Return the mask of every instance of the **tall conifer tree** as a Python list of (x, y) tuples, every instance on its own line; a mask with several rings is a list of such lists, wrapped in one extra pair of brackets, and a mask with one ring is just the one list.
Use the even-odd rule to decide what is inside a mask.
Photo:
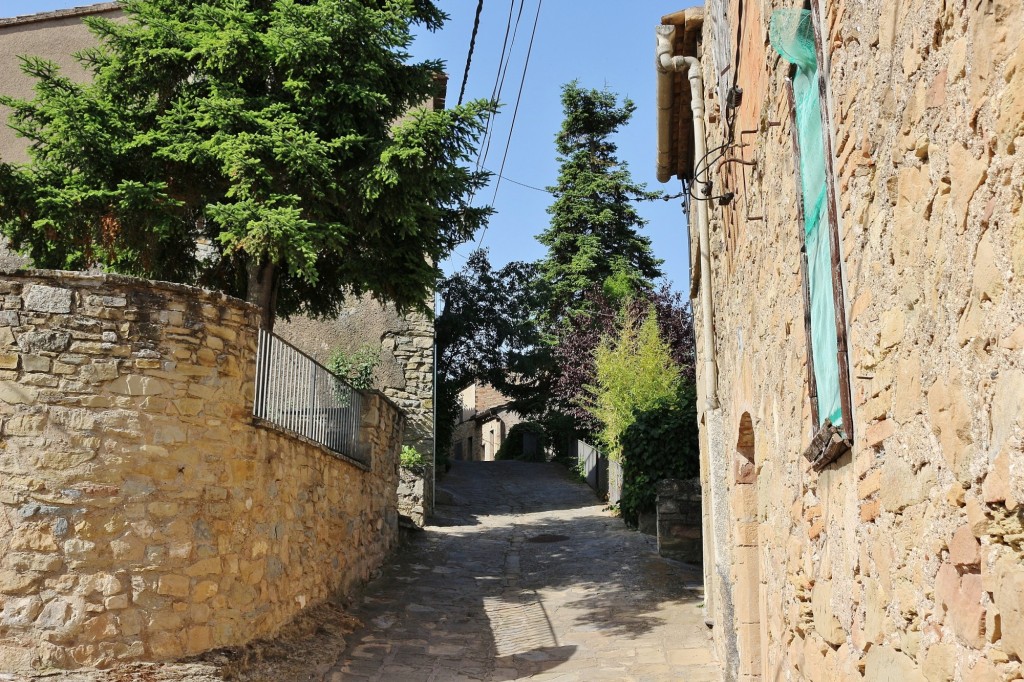
[(417, 110), (436, 93), (440, 61), (411, 62), (408, 50), (415, 24), (436, 30), (447, 17), (431, 0), (123, 0), (126, 23), (93, 17), (86, 20), (99, 44), (78, 56), (94, 77), (89, 84), (75, 83), (48, 61), (27, 57), (23, 69), (37, 80), (35, 100), (0, 99), (14, 110), (13, 126), (30, 141), (31, 162), (23, 168), (0, 164), (0, 229), (40, 267), (79, 269), (98, 266), (118, 272), (218, 288), (261, 305), (267, 326), (278, 313), (332, 314), (347, 294), (368, 292), (403, 308), (421, 306), (440, 273), (436, 265), (482, 224), (490, 210), (470, 207), (466, 196), (486, 183), (486, 175), (464, 168), (491, 105), (482, 101), (444, 111)]
[(619, 105), (617, 95), (606, 90), (584, 89), (575, 80), (562, 87), (562, 100), (565, 117), (555, 143), (561, 165), (557, 184), (550, 188), (557, 198), (547, 210), (551, 217), (550, 225), (537, 239), (548, 248), (547, 256), (539, 263), (541, 275), (549, 290), (548, 317), (552, 323), (587, 310), (587, 293), (599, 288), (615, 299), (624, 300), (653, 288), (653, 280), (661, 276), (661, 260), (653, 256), (650, 239), (638, 232), (645, 224), (632, 202), (659, 198), (661, 194), (647, 191), (645, 185), (633, 181), (626, 163), (616, 158), (617, 147), (610, 139), (632, 116), (636, 106), (627, 98)]

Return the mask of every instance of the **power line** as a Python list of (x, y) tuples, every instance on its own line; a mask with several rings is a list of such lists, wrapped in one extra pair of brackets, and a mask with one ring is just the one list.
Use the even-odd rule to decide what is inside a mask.
[[(551, 195), (557, 198), (562, 195), (552, 190), (531, 185), (497, 173), (494, 173), (488, 169), (482, 169), (494, 174), (502, 180), (536, 191)], [(651, 201), (668, 201), (679, 198), (685, 198), (685, 193), (681, 192), (673, 195), (662, 194), (651, 198), (638, 198), (633, 200), (638, 202)]]
[[(537, 8), (525, 59), (515, 105), (501, 164), (500, 165), (491, 204), (495, 203), (497, 194), (501, 181), (514, 130), (526, 76), (528, 69), (543, 0), (538, 0)], [(478, 249), (486, 232), (487, 226), (485, 224), (478, 242)]]
[(483, 0), (478, 0), (474, 22), (464, 73), (457, 105), (461, 105), (464, 97), (470, 71), (470, 68), (475, 46), (475, 44), (479, 28), (481, 15), (483, 7)]
[[(502, 50), (499, 60), (494, 84), (491, 95), (491, 102), (496, 105), (500, 100), (507, 72), (524, 7), (525, 0), (519, 0), (519, 11), (516, 17), (514, 29), (512, 27), (512, 17), (515, 8), (516, 0), (511, 0)], [(485, 164), (493, 137), (493, 125), (497, 115), (497, 110), (488, 117), (478, 151), (476, 166), (478, 171)], [(511, 43), (509, 40), (511, 32)]]

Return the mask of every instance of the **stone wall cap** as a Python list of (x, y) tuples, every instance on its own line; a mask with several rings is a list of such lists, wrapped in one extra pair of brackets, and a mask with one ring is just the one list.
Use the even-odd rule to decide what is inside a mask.
[(373, 395), (378, 396), (387, 404), (404, 417), (408, 416), (406, 411), (394, 400), (378, 389), (374, 389), (360, 389), (359, 392), (365, 395)]
[(0, 279), (41, 279), (57, 282), (63, 281), (81, 286), (90, 286), (97, 287), (109, 284), (128, 286), (137, 286), (187, 294), (205, 301), (221, 303), (252, 312), (259, 312), (259, 306), (221, 292), (184, 284), (139, 278), (120, 274), (82, 271), (72, 271), (20, 268), (0, 268)]
[(90, 5), (61, 9), (33, 14), (10, 17), (0, 18), (0, 29), (8, 27), (72, 18), (82, 17), (97, 14), (122, 10), (119, 2), (103, 2)]

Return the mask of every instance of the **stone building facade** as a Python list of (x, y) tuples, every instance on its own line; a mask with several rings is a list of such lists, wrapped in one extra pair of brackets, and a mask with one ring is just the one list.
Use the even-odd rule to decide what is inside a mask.
[(255, 306), (206, 290), (115, 276), (23, 270), (0, 279), (0, 670), (15, 672), (52, 667), (105, 666), (124, 660), (164, 660), (271, 636), (301, 610), (369, 579), (398, 539), (397, 483), (404, 414), (381, 393), (364, 393), (356, 460), (253, 416), (259, 314)]
[[(708, 616), (729, 680), (1021, 680), (1024, 639), (1024, 97), (1024, 6), (1016, 0), (863, 0), (858, 2), (709, 0), (702, 15), (682, 12), (663, 18), (667, 54), (659, 149), (666, 172), (692, 187), (690, 239), (697, 346)], [(817, 359), (808, 343), (812, 315), (805, 300), (806, 168), (813, 156), (800, 142), (789, 80), (801, 74), (774, 46), (773, 13), (802, 9), (818, 90), (824, 187), (822, 213), (830, 247), (841, 427), (826, 434), (812, 391)], [(710, 155), (700, 159), (676, 138), (692, 133), (690, 83), (697, 83)], [(692, 80), (682, 59), (687, 55), (700, 61)], [(702, 23), (702, 41), (686, 40), (684, 34)], [(707, 231), (702, 235), (700, 210), (707, 210)]]
[[(489, 384), (475, 383), (462, 390), (459, 395), (461, 410), (459, 419), (453, 432), (452, 455), (455, 460), (480, 461), (493, 461), (497, 452), (511, 428), (523, 421), (520, 415), (509, 408), (509, 398)], [(533, 447), (540, 447), (540, 443), (535, 443)]]

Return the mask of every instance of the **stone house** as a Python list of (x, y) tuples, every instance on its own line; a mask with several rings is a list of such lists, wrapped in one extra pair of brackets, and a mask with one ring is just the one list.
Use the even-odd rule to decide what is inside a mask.
[[(478, 461), (493, 461), (498, 450), (504, 441), (510, 429), (523, 421), (520, 415), (510, 408), (510, 399), (492, 386), (484, 383), (475, 383), (460, 391), (458, 398), (461, 408), (460, 416), (453, 432), (452, 457), (457, 460)], [(531, 441), (533, 448), (541, 447), (539, 443)], [(524, 449), (531, 444), (524, 442)], [(530, 440), (530, 434), (526, 434), (526, 440)]]
[(1012, 680), (1024, 675), (1024, 221), (1024, 7), (1017, 0), (865, 0), (861, 2), (707, 0), (706, 7), (665, 16), (658, 30), (658, 179), (679, 178), (689, 194), (689, 239), (697, 345), (707, 615), (728, 679), (887, 680)]
[[(300, 317), (279, 321), (275, 326), (276, 333), (323, 364), (337, 348), (351, 354), (366, 345), (379, 346), (381, 359), (374, 378), (374, 385), (394, 401), (408, 414), (405, 441), (430, 459), (434, 446), (433, 423), (434, 378), (433, 371), (433, 323), (430, 315), (419, 313), (399, 314), (392, 305), (383, 306), (368, 298), (351, 300), (336, 320), (314, 320)], [(74, 54), (94, 44), (94, 37), (82, 21), (86, 16), (101, 15), (116, 18), (124, 15), (117, 2), (104, 2), (87, 6), (12, 18), (0, 18), (0, 92), (18, 97), (31, 98), (34, 81), (21, 72), (19, 57), (26, 55), (40, 56), (55, 62), (69, 78), (84, 81), (89, 75), (74, 58)], [(0, 159), (9, 162), (28, 162), (26, 142), (5, 125), (0, 125)], [(0, 267), (20, 266), (23, 260), (0, 247)], [(425, 105), (435, 108), (444, 108), (444, 92)], [(0, 116), (5, 124), (8, 112), (0, 106)], [(427, 306), (433, 309), (432, 297)]]

